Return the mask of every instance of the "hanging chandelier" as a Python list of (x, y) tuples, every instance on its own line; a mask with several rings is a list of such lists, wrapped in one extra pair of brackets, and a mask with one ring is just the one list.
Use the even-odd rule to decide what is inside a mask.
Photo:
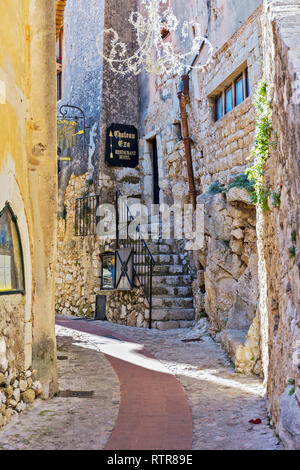
[[(168, 0), (142, 0), (147, 14), (145, 17), (139, 12), (132, 12), (129, 18), (129, 22), (135, 29), (138, 49), (129, 57), (126, 44), (120, 40), (118, 33), (112, 28), (104, 30), (97, 38), (97, 47), (99, 53), (115, 73), (122, 75), (132, 74), (137, 75), (143, 70), (149, 73), (160, 75), (170, 75), (186, 73), (192, 69), (202, 70), (211, 61), (214, 49), (209, 40), (201, 35), (201, 28), (200, 24), (194, 21), (185, 21), (181, 25), (170, 7), (162, 9), (162, 4), (166, 4)], [(188, 52), (179, 52), (171, 41), (167, 40), (168, 35), (173, 33), (179, 35), (183, 40), (187, 39), (193, 30), (192, 44)], [(207, 45), (207, 59), (205, 64), (197, 64), (189, 65), (204, 45)], [(102, 49), (104, 43), (103, 38), (104, 34), (110, 35), (109, 55), (105, 55)]]

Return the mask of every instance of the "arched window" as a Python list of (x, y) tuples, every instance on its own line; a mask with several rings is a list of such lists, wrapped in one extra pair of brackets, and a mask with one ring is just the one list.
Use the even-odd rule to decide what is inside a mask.
[(0, 214), (0, 295), (23, 293), (25, 292), (23, 256), (20, 235), (17, 223), (17, 219), (8, 203), (7, 202)]

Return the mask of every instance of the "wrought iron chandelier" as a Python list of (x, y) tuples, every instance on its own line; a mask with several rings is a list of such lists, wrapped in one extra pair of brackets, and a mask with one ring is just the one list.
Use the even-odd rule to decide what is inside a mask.
[[(158, 75), (172, 75), (185, 73), (192, 69), (202, 70), (211, 61), (214, 49), (209, 40), (201, 35), (201, 28), (200, 24), (194, 21), (185, 21), (181, 25), (170, 7), (162, 9), (162, 4), (166, 4), (168, 0), (141, 0), (144, 5), (148, 16), (144, 17), (140, 12), (132, 12), (129, 18), (129, 21), (136, 31), (136, 38), (138, 47), (134, 55), (128, 56), (127, 45), (120, 40), (118, 33), (112, 28), (104, 30), (97, 38), (97, 47), (99, 53), (115, 73), (122, 75), (132, 74), (137, 75), (143, 70)], [(192, 44), (189, 51), (182, 53), (176, 50), (172, 41), (167, 40), (166, 35), (174, 33), (181, 35), (182, 39), (185, 40), (193, 30)], [(205, 64), (188, 64), (199, 52), (201, 46), (207, 45), (207, 59)], [(109, 48), (110, 52), (108, 56), (105, 55), (102, 49), (104, 34), (111, 35), (110, 44)]]

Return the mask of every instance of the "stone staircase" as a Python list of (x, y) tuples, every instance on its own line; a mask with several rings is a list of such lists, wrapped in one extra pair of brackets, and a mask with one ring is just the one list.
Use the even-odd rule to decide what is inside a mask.
[[(162, 240), (161, 237), (158, 241), (150, 240), (147, 243), (155, 261), (155, 265), (153, 273), (153, 280), (152, 315), (153, 327), (162, 330), (191, 327), (195, 317), (193, 294), (192, 286), (193, 278), (189, 265), (186, 252), (177, 253), (176, 246), (173, 240)], [(154, 223), (159, 224), (156, 220)]]

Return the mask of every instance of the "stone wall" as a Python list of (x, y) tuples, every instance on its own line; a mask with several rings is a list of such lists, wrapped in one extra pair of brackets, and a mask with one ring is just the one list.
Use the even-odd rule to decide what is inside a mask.
[[(36, 380), (37, 370), (33, 370), (30, 368), (22, 370), (23, 369), (15, 370), (9, 368), (4, 372), (6, 373), (0, 372), (0, 428), (10, 422), (12, 416), (17, 414), (25, 410), (27, 405), (32, 404), (36, 398), (40, 396), (42, 392), (42, 387), (40, 381)], [(0, 352), (3, 346), (2, 337), (0, 340)]]
[[(58, 103), (58, 110), (63, 103), (79, 107), (83, 110), (86, 118), (86, 139), (87, 147), (83, 150), (81, 145), (72, 149), (72, 162), (60, 162), (61, 169), (59, 176), (59, 217), (63, 216), (65, 192), (72, 174), (77, 176), (85, 174), (87, 179), (97, 184), (98, 180), (100, 135), (100, 123), (102, 107), (103, 61), (97, 49), (97, 38), (103, 28), (105, 0), (92, 0), (88, 2), (81, 0), (67, 0), (64, 18), (64, 33), (62, 65), (62, 73), (63, 81), (62, 98)], [(78, 138), (78, 144), (82, 139)]]
[(265, 73), (272, 110), (273, 127), (278, 136), (277, 149), (270, 148), (270, 156), (266, 168), (265, 182), (274, 190), (281, 190), (281, 202), (280, 207), (264, 214), (261, 223), (262, 252), (266, 267), (266, 280), (259, 288), (267, 292), (266, 301), (267, 321), (268, 364), (267, 390), (269, 412), (282, 440), (288, 448), (300, 449), (300, 333), (299, 329), (300, 311), (300, 173), (299, 159), (300, 143), (300, 110), (299, 87), (300, 65), (298, 47), (299, 41), (300, 1), (265, 1), (264, 34)]
[[(236, 25), (231, 38), (225, 26), (229, 20), (225, 13), (221, 14), (224, 24), (220, 30), (223, 43), (218, 37), (218, 49), (212, 62), (203, 72), (192, 71), (190, 78), (190, 102), (188, 108), (189, 127), (192, 140), (192, 156), (196, 188), (199, 195), (197, 201), (205, 206), (205, 226), (206, 244), (201, 253), (194, 253), (194, 263), (198, 270), (198, 276), (193, 284), (196, 319), (207, 313), (211, 322), (211, 333), (229, 352), (239, 372), (262, 374), (259, 333), (260, 329), (257, 307), (258, 300), (257, 283), (256, 216), (255, 207), (251, 205), (249, 193), (243, 188), (234, 187), (226, 192), (226, 188), (239, 174), (243, 176), (254, 141), (255, 122), (252, 101), (256, 85), (261, 77), (262, 44), (261, 7), (254, 11), (249, 6), (249, 12), (247, 20), (240, 11), (242, 27)], [(183, 204), (188, 201), (188, 180), (184, 146), (181, 136), (180, 119), (177, 92), (178, 76), (163, 82), (159, 77), (144, 83), (148, 88), (148, 103), (144, 103), (141, 126), (144, 130), (144, 137), (141, 142), (142, 149), (141, 168), (143, 199), (148, 202), (151, 197), (152, 172), (151, 151), (151, 138), (156, 135), (158, 150), (158, 161), (161, 202)], [(215, 96), (241, 68), (247, 64), (251, 96), (218, 121), (215, 121)], [(217, 20), (212, 18), (212, 29), (216, 28)], [(218, 190), (215, 195), (212, 185)]]
[(89, 317), (95, 317), (96, 301), (96, 294), (106, 295), (106, 312), (107, 320), (130, 326), (148, 326), (149, 311), (142, 291), (136, 289), (131, 292), (109, 291), (101, 291), (101, 253), (112, 252), (115, 248), (115, 239), (102, 240), (96, 236), (82, 237), (75, 237), (75, 199), (86, 192), (86, 174), (76, 177), (72, 175), (65, 194), (65, 218), (58, 221), (58, 259), (56, 273), (56, 313), (62, 315), (71, 315)]
[(257, 276), (256, 223), (256, 214), (255, 207), (250, 204), (250, 197), (248, 191), (242, 188), (233, 187), (226, 193), (213, 194), (209, 192), (205, 193), (197, 198), (197, 203), (205, 205), (205, 246), (198, 254), (201, 265), (204, 269), (204, 281), (205, 293), (203, 297), (203, 307), (210, 320), (210, 332), (217, 342), (220, 342), (231, 357), (235, 364), (237, 371), (243, 373), (254, 373), (258, 375), (262, 374), (259, 334), (259, 322), (257, 308), (258, 301)]
[[(86, 140), (89, 144), (86, 153), (78, 152), (71, 163), (65, 163), (59, 177), (59, 192), (60, 206), (58, 226), (58, 248), (56, 312), (64, 315), (95, 316), (96, 295), (100, 293), (101, 254), (115, 250), (115, 240), (102, 240), (96, 236), (82, 237), (74, 237), (75, 217), (75, 202), (77, 198), (96, 194), (100, 195), (100, 203), (114, 203), (117, 187), (126, 196), (140, 198), (141, 193), (139, 168), (111, 168), (105, 162), (106, 129), (112, 122), (133, 125), (138, 128), (139, 116), (139, 93), (137, 77), (133, 75), (122, 77), (114, 74), (98, 52), (108, 56), (111, 48), (109, 35), (101, 35), (101, 30), (112, 28), (118, 31), (120, 37), (128, 46), (129, 56), (136, 49), (134, 31), (127, 21), (132, 11), (136, 10), (137, 0), (129, 0), (122, 3), (122, 13), (124, 21), (120, 21), (120, 3), (114, 0), (89, 2), (88, 9), (84, 0), (69, 0), (65, 14), (63, 72), (63, 100), (58, 104), (67, 103), (82, 107), (86, 115), (88, 124), (91, 128)], [(144, 317), (145, 299), (141, 292), (137, 290), (131, 293), (105, 292), (107, 299), (107, 318), (113, 321), (143, 326), (146, 321)]]

